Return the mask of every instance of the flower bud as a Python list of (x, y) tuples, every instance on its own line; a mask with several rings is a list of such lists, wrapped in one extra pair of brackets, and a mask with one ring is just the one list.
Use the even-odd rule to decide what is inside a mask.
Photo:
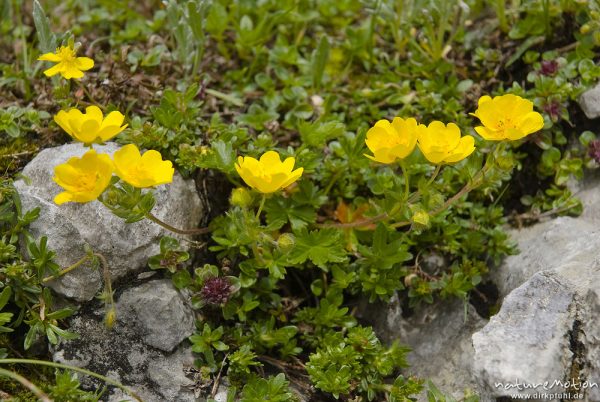
[(108, 329), (112, 329), (116, 320), (116, 310), (114, 306), (111, 306), (111, 307), (107, 312), (105, 316), (105, 325)]
[(243, 207), (241, 208), (246, 208), (250, 206), (252, 202), (252, 197), (251, 192), (244, 188), (240, 187), (234, 189), (231, 193), (230, 199), (230, 203), (233, 205)]
[(277, 241), (277, 245), (281, 250), (285, 252), (290, 250), (294, 247), (295, 243), (295, 238), (292, 234), (288, 233), (283, 233), (278, 237)]
[(429, 227), (430, 222), (430, 218), (428, 213), (424, 211), (418, 211), (413, 214), (412, 219), (412, 223), (425, 228)]

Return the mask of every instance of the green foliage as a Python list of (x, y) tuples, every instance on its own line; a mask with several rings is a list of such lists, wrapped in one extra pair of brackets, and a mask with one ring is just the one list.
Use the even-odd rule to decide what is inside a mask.
[[(329, 332), (323, 338), (323, 344), (317, 348), (317, 352), (310, 355), (307, 370), (313, 382), (317, 388), (330, 393), (338, 400), (340, 396), (352, 394), (355, 390), (359, 390), (366, 395), (368, 400), (375, 400), (379, 393), (388, 391), (388, 386), (382, 380), (393, 373), (396, 369), (407, 366), (406, 355), (410, 349), (394, 344), (388, 348), (382, 346), (371, 327), (359, 327), (349, 328), (347, 335), (343, 335), (339, 332)], [(399, 389), (394, 396), (401, 400), (420, 390), (419, 381), (414, 379), (409, 379), (413, 384), (405, 389), (406, 393), (401, 395)]]
[(126, 223), (132, 223), (137, 222), (147, 217), (154, 206), (156, 201), (151, 191), (143, 192), (141, 189), (124, 182), (119, 182), (118, 178), (114, 176), (108, 189), (103, 193), (99, 199), (113, 214), (125, 220)]
[(151, 269), (166, 269), (173, 273), (177, 272), (178, 267), (184, 262), (188, 260), (190, 257), (189, 253), (180, 249), (180, 245), (178, 240), (168, 236), (161, 237), (160, 246), (160, 254), (150, 257), (148, 261), (148, 264)]
[[(60, 268), (53, 260), (56, 254), (48, 248), (48, 240), (45, 236), (36, 241), (26, 230), (28, 225), (39, 217), (39, 209), (24, 212), (19, 198), (11, 182), (3, 180), (0, 183), (0, 311), (0, 332), (16, 332), (17, 327), (25, 336), (18, 339), (25, 351), (42, 335), (52, 344), (56, 344), (60, 338), (73, 339), (78, 335), (60, 328), (59, 321), (71, 316), (75, 311), (70, 308), (54, 309), (53, 298), (50, 289), (42, 285), (42, 281), (47, 274), (57, 272)], [(27, 253), (23, 255), (17, 245), (21, 236), (25, 241)]]
[(249, 402), (260, 402), (264, 401), (281, 402), (292, 402), (297, 400), (297, 398), (288, 388), (289, 383), (286, 379), (284, 374), (280, 372), (280, 374), (266, 378), (259, 378), (251, 380), (242, 388), (242, 400)]
[[(581, 204), (566, 186), (573, 179), (581, 179), (584, 169), (598, 167), (589, 152), (599, 133), (584, 120), (574, 101), (600, 78), (596, 55), (600, 42), (600, 7), (594, 2), (564, 0), (505, 2), (424, 0), (406, 1), (220, 0), (206, 1), (168, 0), (163, 7), (126, 7), (124, 1), (60, 2), (60, 20), (33, 3), (33, 18), (22, 18), (19, 1), (0, 5), (0, 32), (7, 38), (0, 66), (0, 93), (7, 104), (0, 112), (2, 170), (10, 173), (34, 151), (68, 138), (53, 127), (41, 130), (55, 109), (46, 99), (62, 94), (63, 107), (96, 103), (126, 112), (129, 126), (116, 140), (157, 150), (217, 199), (209, 236), (199, 239), (205, 249), (192, 257), (173, 238), (162, 238), (159, 254), (149, 259), (150, 269), (167, 269), (176, 287), (188, 291), (200, 321), (191, 340), (204, 379), (214, 381), (220, 372), (229, 376), (244, 400), (292, 400), (287, 380), (349, 400), (407, 401), (421, 390), (423, 381), (404, 376), (406, 349), (397, 344), (386, 347), (353, 316), (357, 299), (386, 302), (394, 295), (410, 307), (444, 298), (460, 298), (466, 302), (492, 266), (515, 250), (504, 229), (507, 223), (527, 224), (552, 215), (581, 213)], [(366, 131), (377, 119), (414, 116), (420, 122), (456, 122), (464, 134), (475, 135), (471, 116), (479, 95), (513, 93), (532, 100), (546, 122), (543, 130), (518, 142), (496, 147), (476, 137), (477, 150), (467, 161), (443, 168), (437, 177), (418, 150), (405, 161), (408, 177), (395, 165), (374, 164), (364, 157)], [(53, 310), (51, 295), (40, 281), (58, 270), (46, 238), (32, 239), (26, 229), (40, 211), (23, 211), (7, 181), (0, 186), (0, 332), (9, 331), (26, 348), (43, 335), (51, 342), (72, 336), (59, 328), (71, 309)], [(300, 182), (267, 197), (261, 214), (256, 215), (263, 196), (251, 190), (222, 204), (229, 194), (213, 194), (213, 183), (247, 189), (234, 169), (238, 155), (256, 157), (273, 148), (305, 169)], [(97, 67), (83, 82), (92, 94), (43, 78), (36, 57), (75, 34), (83, 42), (80, 51), (94, 58)], [(115, 181), (100, 200), (118, 216), (131, 223), (149, 217), (155, 201), (152, 194)], [(57, 373), (57, 397), (76, 399), (77, 379)], [(453, 401), (431, 385), (426, 389), (430, 401)], [(443, 263), (431, 269), (425, 257), (437, 256)], [(46, 10), (59, 6), (58, 0), (47, 0)], [(67, 25), (72, 32), (56, 31)]]
[(44, 111), (38, 111), (29, 107), (25, 108), (21, 108), (16, 106), (10, 106), (0, 111), (0, 134), (4, 133), (13, 138), (23, 137), (28, 132), (32, 131), (41, 126), (43, 121), (49, 119), (50, 114)]
[(224, 351), (229, 349), (228, 345), (222, 342), (221, 339), (224, 331), (222, 326), (212, 330), (206, 322), (203, 327), (202, 332), (191, 336), (189, 338), (192, 344), (192, 349), (194, 352), (203, 354), (204, 360), (212, 369), (216, 369), (217, 365), (214, 356), (213, 349), (217, 351)]
[(57, 369), (55, 372), (55, 384), (49, 385), (48, 388), (48, 395), (55, 400), (58, 400), (66, 402), (75, 402), (84, 401), (95, 402), (99, 401), (104, 391), (102, 388), (94, 392), (85, 391), (80, 389), (80, 383), (77, 374), (66, 370), (62, 371)]

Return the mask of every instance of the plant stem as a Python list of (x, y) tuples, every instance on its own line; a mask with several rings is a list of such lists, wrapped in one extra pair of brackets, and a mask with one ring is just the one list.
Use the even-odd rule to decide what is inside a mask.
[(438, 164), (434, 172), (429, 180), (426, 184), (427, 187), (431, 185), (434, 181), (440, 172), (442, 167), (442, 165), (440, 164)]
[(343, 173), (340, 171), (338, 171), (333, 175), (324, 191), (324, 194), (327, 195), (333, 186), (337, 181), (341, 175)]
[(203, 228), (191, 229), (179, 229), (172, 226), (166, 223), (158, 218), (150, 212), (149, 212), (144, 216), (148, 219), (166, 229), (174, 233), (185, 235), (195, 235), (209, 233), (210, 229), (207, 227)]
[(58, 278), (77, 268), (90, 258), (89, 257), (88, 255), (87, 255), (82, 258), (70, 266), (60, 271), (58, 274), (47, 277), (42, 280), (43, 283), (45, 283)]
[(263, 194), (262, 197), (261, 202), (259, 206), (258, 210), (256, 214), (256, 219), (259, 219), (265, 203), (266, 199), (266, 194)]
[(407, 170), (404, 161), (400, 161), (400, 165), (405, 183), (405, 188), (403, 196), (403, 200), (405, 201), (408, 199), (410, 188), (408, 169)]
[[(101, 253), (95, 253), (92, 255), (100, 260), (102, 268), (104, 285), (104, 292), (103, 290), (106, 313), (105, 318), (105, 324), (110, 330), (114, 324), (114, 321), (116, 317), (116, 310), (113, 296), (112, 283), (108, 263), (106, 259)], [(111, 316), (109, 319), (109, 314)]]
[(83, 84), (79, 81), (77, 81), (77, 82), (79, 86), (84, 92), (90, 101), (100, 108), (104, 113), (106, 110), (106, 108), (97, 101), (91, 94)]
[(34, 364), (75, 371), (83, 374), (97, 378), (122, 390), (133, 397), (140, 402), (143, 402), (142, 398), (130, 389), (117, 381), (86, 369), (54, 362), (40, 360), (28, 359), (21, 359), (9, 358), (7, 359), (0, 359), (0, 364)]
[(53, 402), (50, 398), (34, 384), (24, 377), (12, 371), (0, 368), (0, 376), (5, 376), (17, 381), (34, 394), (38, 398), (43, 402)]

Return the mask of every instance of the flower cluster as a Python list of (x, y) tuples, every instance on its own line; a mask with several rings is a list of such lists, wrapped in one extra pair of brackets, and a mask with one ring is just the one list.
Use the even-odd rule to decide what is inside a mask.
[[(418, 124), (414, 118), (403, 119), (397, 116), (390, 122), (386, 120), (380, 120), (367, 132), (366, 145), (373, 154), (364, 156), (381, 163), (388, 164), (407, 158), (417, 146), (427, 161), (438, 165), (456, 163), (464, 159), (475, 151), (475, 138), (469, 135), (461, 136), (460, 128), (454, 123), (445, 124), (439, 121), (433, 121), (428, 125)], [(475, 131), (484, 139), (493, 141), (510, 140), (518, 140), (541, 129), (544, 124), (542, 116), (537, 112), (533, 111), (533, 103), (516, 95), (509, 94), (495, 97), (484, 96), (480, 98), (478, 108), (472, 115), (480, 119), (482, 126), (475, 127)]]
[[(172, 182), (174, 169), (170, 160), (163, 161), (160, 153), (154, 150), (148, 150), (142, 155), (135, 145), (129, 144), (116, 151), (113, 158), (106, 154), (99, 154), (92, 148), (81, 157), (70, 158), (66, 163), (56, 166), (53, 180), (65, 190), (54, 198), (55, 203), (60, 204), (71, 202), (85, 203), (97, 199), (108, 187), (114, 174), (127, 183), (136, 188), (147, 188)], [(59, 111), (54, 117), (54, 121), (74, 140), (78, 141), (91, 148), (93, 144), (102, 144), (122, 132), (127, 126), (124, 122), (125, 116), (118, 111), (112, 111), (105, 116), (99, 106), (88, 106), (84, 113), (75, 108)], [(43, 54), (38, 60), (54, 62), (58, 64), (44, 72), (46, 76), (52, 76), (60, 73), (65, 79), (82, 78), (85, 72), (94, 66), (94, 61), (86, 57), (77, 57), (73, 45), (58, 47), (56, 52)]]
[(74, 202), (83, 203), (95, 200), (107, 189), (114, 172), (123, 181), (137, 188), (146, 188), (172, 182), (174, 171), (171, 161), (163, 161), (161, 155), (156, 151), (150, 150), (141, 155), (139, 149), (132, 143), (115, 152), (113, 160), (106, 154), (97, 154), (94, 149), (87, 151), (81, 158), (75, 157), (70, 158), (66, 163), (56, 166), (53, 180), (65, 190), (54, 198), (54, 202), (59, 205), (68, 202)]

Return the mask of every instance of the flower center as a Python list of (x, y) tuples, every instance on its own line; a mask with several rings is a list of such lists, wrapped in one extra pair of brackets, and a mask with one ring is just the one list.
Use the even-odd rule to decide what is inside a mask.
[(62, 60), (63, 63), (67, 63), (70, 64), (74, 63), (76, 58), (76, 54), (74, 50), (69, 47), (61, 46), (58, 51), (58, 55)]
[(516, 126), (512, 119), (508, 118), (504, 118), (499, 120), (496, 125), (497, 130), (501, 130), (513, 128), (516, 128)]
[(85, 174), (85, 173), (79, 176), (78, 184), (82, 192), (83, 191), (90, 191), (94, 189), (95, 185), (96, 182), (98, 178), (98, 174), (96, 173), (89, 173)]

